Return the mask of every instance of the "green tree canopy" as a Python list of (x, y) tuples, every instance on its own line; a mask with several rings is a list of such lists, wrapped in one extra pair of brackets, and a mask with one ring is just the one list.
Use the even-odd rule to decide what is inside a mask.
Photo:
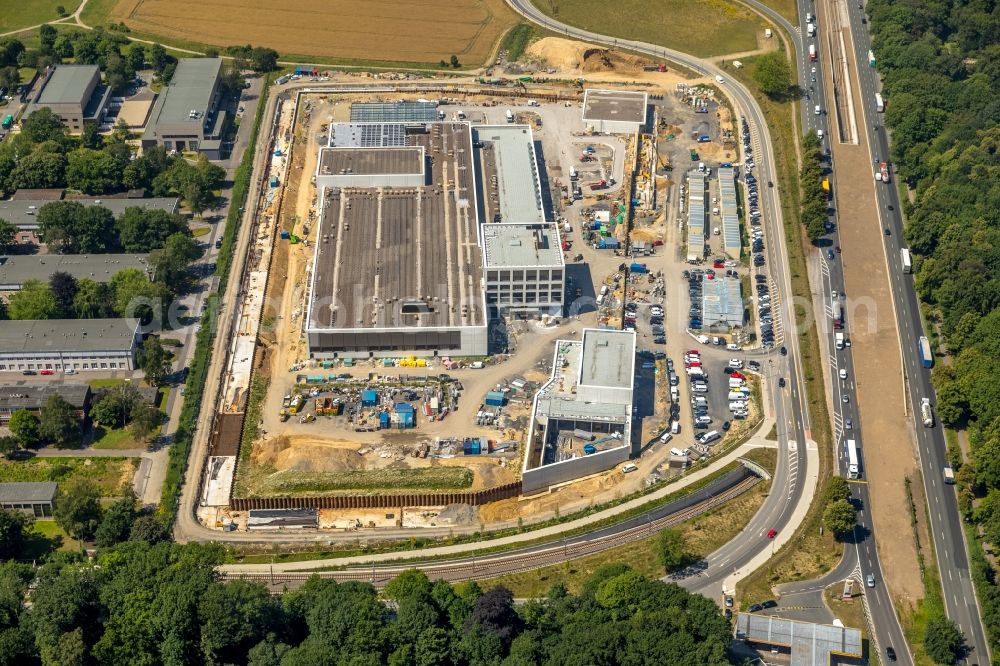
[(774, 99), (783, 99), (788, 95), (791, 84), (791, 70), (788, 62), (783, 52), (775, 51), (758, 56), (754, 62), (753, 80), (763, 93)]
[(57, 524), (73, 537), (82, 540), (88, 540), (92, 539), (101, 522), (102, 512), (99, 489), (95, 483), (89, 479), (83, 478), (78, 478), (59, 485), (53, 514)]
[(0, 217), (0, 253), (9, 253), (14, 247), (16, 243), (17, 226)]
[(8, 315), (11, 319), (20, 320), (41, 320), (58, 318), (61, 313), (59, 305), (49, 285), (37, 280), (27, 280), (23, 284), (21, 289), (10, 295), (8, 305)]
[(687, 559), (687, 545), (683, 533), (679, 530), (671, 528), (665, 528), (656, 535), (655, 544), (655, 550), (658, 563), (669, 573), (684, 565)]
[(117, 221), (117, 227), (122, 248), (127, 252), (144, 253), (163, 247), (170, 236), (179, 233), (191, 236), (183, 216), (156, 209), (146, 209), (138, 207), (127, 208)]
[(837, 535), (843, 535), (849, 533), (854, 527), (856, 523), (856, 511), (853, 505), (843, 498), (829, 503), (823, 513), (823, 521), (827, 528)]
[(138, 356), (138, 365), (143, 370), (146, 380), (154, 385), (159, 385), (171, 370), (171, 354), (165, 349), (157, 336), (148, 336), (144, 342)]
[(23, 409), (14, 412), (11, 416), (8, 426), (12, 433), (20, 442), (23, 447), (33, 447), (38, 445), (41, 441), (41, 436), (39, 428), (39, 420), (38, 416), (31, 412)]
[(81, 432), (79, 419), (76, 414), (76, 409), (59, 394), (52, 394), (47, 400), (41, 410), (39, 417), (39, 432), (43, 440), (62, 447), (78, 445)]
[(924, 646), (927, 653), (935, 663), (951, 665), (956, 664), (963, 653), (964, 637), (955, 623), (942, 615), (936, 615), (929, 619), (926, 626), (924, 638)]
[[(26, 535), (31, 529), (33, 519), (21, 511), (0, 509), (0, 561), (19, 558), (26, 541)], [(0, 629), (4, 624), (2, 616), (0, 616)]]

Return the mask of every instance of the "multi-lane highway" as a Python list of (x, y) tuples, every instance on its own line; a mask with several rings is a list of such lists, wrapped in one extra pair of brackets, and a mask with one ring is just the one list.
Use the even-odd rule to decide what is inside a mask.
[[(915, 433), (929, 511), (930, 527), (942, 583), (946, 613), (963, 631), (969, 651), (968, 663), (990, 663), (989, 649), (970, 573), (968, 555), (954, 486), (945, 484), (942, 471), (946, 463), (946, 444), (942, 427), (924, 428), (920, 426), (920, 401), (925, 397), (936, 403), (929, 370), (922, 367), (917, 350), (918, 338), (923, 334), (918, 299), (914, 289), (912, 277), (902, 271), (900, 251), (905, 245), (903, 238), (903, 222), (898, 191), (894, 185), (876, 187), (878, 217), (889, 234), (883, 236), (898, 332), (902, 349), (907, 393), (911, 414), (915, 415)], [(853, 2), (848, 4), (853, 52), (861, 95), (858, 106), (864, 113), (863, 121), (873, 164), (889, 160), (889, 139), (882, 122), (882, 115), (876, 107), (875, 94), (881, 91), (877, 70), (867, 66), (871, 37), (864, 20), (864, 11)]]

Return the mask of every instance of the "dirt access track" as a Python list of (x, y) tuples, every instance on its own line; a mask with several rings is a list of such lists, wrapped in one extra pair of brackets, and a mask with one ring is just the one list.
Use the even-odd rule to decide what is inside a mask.
[(301, 0), (288, 4), (257, 0), (120, 0), (109, 13), (109, 23), (123, 22), (133, 31), (219, 47), (248, 43), (274, 48), (281, 53), (341, 60), (390, 61), (404, 63), (437, 63), (455, 54), (463, 64), (480, 65), (490, 58), (501, 36), (518, 20), (503, 0), (423, 0), (418, 3), (401, 4), (385, 0)]
[[(916, 453), (910, 422), (906, 417), (900, 345), (874, 188), (873, 166), (869, 157), (868, 134), (867, 130), (859, 132), (859, 145), (842, 144), (830, 136), (834, 167), (834, 192), (840, 227), (839, 236), (848, 302), (867, 303), (868, 307), (849, 307), (847, 320), (853, 349), (856, 388), (862, 433), (864, 476), (868, 484), (872, 507), (867, 507), (876, 526), (878, 551), (890, 590), (897, 601), (913, 609), (924, 594), (914, 540), (902, 517), (909, 515), (904, 482), (905, 477), (917, 478)], [(858, 65), (852, 48), (849, 53), (854, 100), (862, 99), (856, 75)], [(869, 127), (856, 104), (858, 127)]]

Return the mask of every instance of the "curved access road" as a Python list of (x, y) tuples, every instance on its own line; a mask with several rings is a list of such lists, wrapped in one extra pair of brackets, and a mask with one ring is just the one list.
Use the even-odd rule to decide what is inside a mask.
[[(815, 444), (810, 440), (808, 414), (797, 337), (792, 330), (794, 315), (790, 277), (782, 247), (787, 247), (777, 189), (761, 188), (761, 208), (769, 238), (769, 264), (786, 329), (792, 333), (784, 337), (788, 355), (770, 353), (765, 366), (766, 393), (776, 420), (779, 443), (779, 458), (771, 493), (762, 508), (738, 537), (713, 554), (695, 570), (685, 571), (678, 581), (689, 589), (713, 596), (732, 588), (738, 580), (762, 565), (774, 551), (789, 540), (804, 516), (816, 486), (819, 461)], [(719, 87), (748, 121), (753, 139), (757, 175), (760, 181), (777, 181), (775, 163), (769, 131), (761, 110), (748, 89), (713, 64), (678, 51), (639, 41), (620, 39), (583, 30), (557, 21), (545, 15), (527, 0), (507, 0), (508, 4), (527, 20), (567, 37), (616, 48), (622, 48), (653, 57), (674, 61), (700, 75), (715, 79)], [(787, 388), (779, 388), (777, 380), (786, 377)], [(767, 533), (773, 529), (778, 533), (776, 539), (767, 539)]]

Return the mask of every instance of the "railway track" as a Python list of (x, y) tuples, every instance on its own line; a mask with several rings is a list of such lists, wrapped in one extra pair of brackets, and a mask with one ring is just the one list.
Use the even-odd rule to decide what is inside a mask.
[(661, 529), (674, 526), (723, 504), (747, 491), (760, 481), (759, 477), (750, 475), (718, 494), (707, 498), (695, 504), (640, 524), (606, 534), (601, 530), (579, 536), (573, 541), (566, 540), (547, 543), (517, 551), (479, 557), (467, 557), (448, 561), (351, 568), (318, 572), (251, 574), (223, 572), (219, 575), (225, 581), (238, 580), (264, 583), (273, 587), (296, 587), (314, 575), (343, 582), (358, 581), (368, 582), (380, 589), (402, 572), (414, 568), (421, 570), (432, 580), (441, 579), (454, 582), (492, 577), (536, 569), (549, 565), (594, 554), (650, 536)]

